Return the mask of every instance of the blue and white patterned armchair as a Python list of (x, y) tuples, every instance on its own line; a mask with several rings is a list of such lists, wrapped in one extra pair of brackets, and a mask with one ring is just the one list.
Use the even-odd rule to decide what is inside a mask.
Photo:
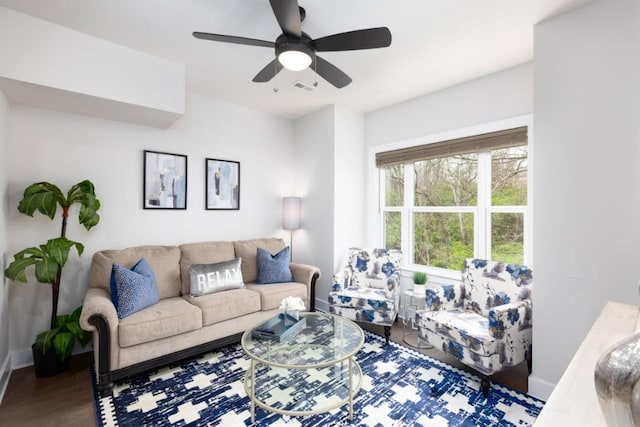
[(528, 267), (476, 259), (466, 259), (462, 271), (462, 283), (426, 289), (426, 309), (418, 311), (416, 315), (420, 338), (471, 367), (481, 374), (483, 395), (487, 397), (490, 386), (489, 376), (507, 367), (516, 365), (526, 360), (531, 374), (532, 336), (532, 291), (533, 279), (532, 272)]
[(398, 313), (399, 299), (399, 287), (400, 277), (398, 269), (402, 256), (401, 250), (351, 248), (347, 265), (342, 271), (335, 274), (333, 288), (328, 297), (330, 312), (356, 321), (376, 324), (384, 326), (385, 340), (389, 341), (391, 326), (395, 320)]

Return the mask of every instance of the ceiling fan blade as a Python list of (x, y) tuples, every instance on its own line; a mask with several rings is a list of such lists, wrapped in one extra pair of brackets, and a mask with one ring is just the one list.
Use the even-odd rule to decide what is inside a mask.
[(253, 78), (252, 82), (258, 82), (262, 83), (270, 81), (274, 76), (284, 68), (276, 58), (268, 64)]
[(355, 50), (388, 47), (391, 43), (392, 38), (390, 30), (386, 27), (373, 28), (353, 31), (336, 34), (316, 39), (311, 42), (313, 47), (319, 52), (326, 51), (338, 51)]
[(333, 85), (337, 88), (343, 88), (352, 82), (352, 80), (349, 76), (329, 62), (316, 55), (315, 60), (310, 66), (310, 68), (315, 70), (317, 74)]
[(285, 34), (297, 37), (301, 37), (301, 17), (297, 0), (270, 0), (270, 3), (278, 23), (284, 34)]
[(240, 37), (207, 33), (199, 32), (193, 32), (193, 37), (200, 39), (215, 41), (238, 44), (255, 46), (268, 47), (275, 48), (275, 43), (273, 42), (255, 39)]

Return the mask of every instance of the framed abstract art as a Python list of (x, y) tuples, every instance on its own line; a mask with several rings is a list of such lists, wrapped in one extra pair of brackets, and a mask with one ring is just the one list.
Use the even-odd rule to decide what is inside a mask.
[(143, 188), (143, 209), (186, 209), (187, 205), (187, 156), (183, 155), (144, 150), (144, 157)]
[(240, 206), (240, 163), (235, 161), (212, 159), (206, 158), (206, 210), (239, 210)]

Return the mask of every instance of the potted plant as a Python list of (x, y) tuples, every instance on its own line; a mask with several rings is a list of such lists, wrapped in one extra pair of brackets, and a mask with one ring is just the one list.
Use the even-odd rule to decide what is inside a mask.
[(426, 285), (427, 281), (427, 274), (423, 272), (417, 271), (413, 274), (414, 289), (414, 293), (419, 294), (425, 294)]
[(85, 248), (82, 244), (66, 238), (66, 230), (69, 208), (76, 203), (80, 204), (79, 221), (87, 230), (98, 224), (100, 218), (97, 212), (101, 205), (95, 194), (94, 185), (87, 179), (71, 187), (65, 196), (58, 187), (47, 182), (35, 183), (26, 188), (18, 207), (18, 212), (31, 216), (36, 210), (53, 220), (59, 204), (62, 209), (62, 225), (60, 237), (51, 239), (37, 247), (30, 247), (14, 254), (14, 259), (4, 272), (5, 276), (14, 281), (27, 283), (26, 269), (33, 265), (37, 282), (51, 285), (52, 293), (52, 307), (50, 329), (39, 334), (32, 347), (36, 376), (40, 378), (56, 375), (68, 368), (70, 355), (77, 339), (85, 347), (91, 336), (80, 328), (79, 321), (81, 306), (70, 314), (58, 316), (57, 312), (62, 270), (66, 263), (71, 249), (75, 247), (79, 257)]

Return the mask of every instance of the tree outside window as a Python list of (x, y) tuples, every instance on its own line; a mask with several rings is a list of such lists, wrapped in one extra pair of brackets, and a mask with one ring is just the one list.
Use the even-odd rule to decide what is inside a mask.
[[(525, 145), (521, 146), (423, 160), (381, 168), (384, 180), (383, 227), (384, 243), (391, 248), (400, 248), (403, 227), (407, 227), (410, 241), (405, 247), (411, 248), (412, 263), (454, 270), (461, 270), (463, 259), (476, 256), (512, 263), (524, 263), (524, 225), (527, 206), (527, 187), (528, 153)], [(413, 183), (413, 195), (404, 195), (405, 181)]]

